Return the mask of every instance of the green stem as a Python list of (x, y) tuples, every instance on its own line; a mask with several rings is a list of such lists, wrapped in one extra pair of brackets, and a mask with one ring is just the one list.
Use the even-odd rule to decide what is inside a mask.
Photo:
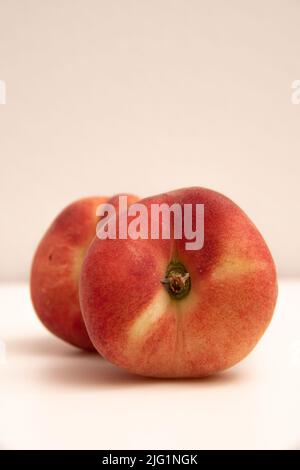
[(166, 273), (165, 278), (160, 281), (164, 286), (168, 292), (171, 297), (178, 300), (183, 298), (189, 293), (191, 286), (191, 280), (190, 275), (187, 271), (183, 264), (178, 262), (171, 262), (168, 266)]

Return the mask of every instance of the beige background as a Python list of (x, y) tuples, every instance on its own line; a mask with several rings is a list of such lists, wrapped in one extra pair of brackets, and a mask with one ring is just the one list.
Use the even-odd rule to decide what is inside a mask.
[(251, 217), (265, 236), (273, 253), (281, 275), (290, 276), (300, 274), (299, 176), (300, 172), (300, 105), (291, 105), (291, 83), (300, 77), (300, 0), (255, 0), (233, 1), (117, 0), (0, 0), (0, 78), (6, 82), (8, 104), (0, 106), (0, 203), (1, 219), (0, 242), (1, 249), (0, 280), (27, 279), (34, 248), (48, 225), (63, 206), (81, 196), (130, 191), (142, 196), (184, 186), (199, 185), (217, 189), (234, 199)]

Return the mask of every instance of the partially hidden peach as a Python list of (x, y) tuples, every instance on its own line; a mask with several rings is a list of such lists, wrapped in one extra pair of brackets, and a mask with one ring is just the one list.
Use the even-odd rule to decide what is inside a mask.
[[(82, 316), (79, 302), (78, 287), (80, 272), (83, 260), (87, 250), (96, 233), (96, 226), (99, 219), (96, 215), (96, 210), (99, 205), (109, 202), (115, 205), (116, 195), (111, 200), (107, 197), (89, 197), (81, 199), (69, 205), (58, 215), (42, 239), (38, 247), (33, 260), (31, 272), (31, 296), (34, 307), (38, 316), (42, 322), (53, 334), (77, 347), (87, 350), (94, 350), (86, 330)], [(129, 201), (133, 202), (138, 199), (130, 194)]]
[(269, 250), (260, 233), (244, 212), (230, 199), (212, 190), (197, 187), (174, 191), (139, 201), (151, 212), (151, 204), (178, 204), (183, 208), (185, 204), (204, 204), (204, 247), (198, 250), (187, 250), (185, 234), (182, 239), (161, 239), (151, 239), (150, 232), (148, 239), (113, 239), (101, 240), (95, 238), (89, 249), (82, 268), (80, 284), (80, 300), (85, 323), (90, 337), (96, 349), (108, 360), (126, 370), (141, 375), (157, 377), (202, 377), (225, 369), (237, 363), (252, 350), (270, 322), (276, 302), (277, 286), (275, 266)]

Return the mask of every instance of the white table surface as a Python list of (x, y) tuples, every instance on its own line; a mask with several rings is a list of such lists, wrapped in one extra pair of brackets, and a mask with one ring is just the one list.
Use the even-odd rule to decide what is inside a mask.
[(95, 354), (84, 353), (57, 339), (45, 330), (35, 315), (30, 302), (27, 284), (1, 284), (0, 289), (0, 448), (7, 449), (94, 449), (240, 449), (273, 449), (300, 449), (300, 282), (284, 280), (280, 284), (278, 304), (271, 325), (254, 351), (239, 365), (217, 376), (200, 380), (153, 380), (127, 375)]

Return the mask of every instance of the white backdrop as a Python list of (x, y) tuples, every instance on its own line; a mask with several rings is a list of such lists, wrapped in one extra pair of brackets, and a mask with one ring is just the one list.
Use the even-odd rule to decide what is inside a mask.
[(0, 203), (1, 219), (0, 242), (1, 249), (0, 280), (26, 279), (36, 244), (53, 218), (66, 204), (82, 196), (130, 191), (142, 196), (191, 185), (211, 187), (228, 195), (244, 209), (264, 234), (282, 276), (300, 275), (300, 232), (299, 211), (300, 189), (300, 106), (291, 103), (292, 82), (300, 78), (300, 2), (296, 0), (231, 0), (227, 1), (171, 0), (106, 0), (0, 0), (0, 79), (6, 82), (6, 105), (0, 105)]

